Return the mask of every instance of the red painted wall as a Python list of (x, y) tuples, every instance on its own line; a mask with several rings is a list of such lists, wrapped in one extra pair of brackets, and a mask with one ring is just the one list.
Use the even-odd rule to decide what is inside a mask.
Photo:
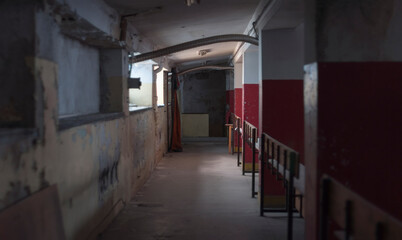
[[(264, 80), (262, 84), (263, 103), (263, 125), (263, 131), (276, 139), (298, 151), (301, 155), (301, 160), (303, 163), (304, 139), (304, 122), (303, 99), (303, 80)], [(281, 182), (279, 182), (272, 175), (268, 174), (269, 176), (265, 182), (265, 191), (269, 194), (284, 194), (284, 190)]]
[(226, 123), (230, 122), (229, 121), (229, 120), (231, 113), (234, 113), (234, 90), (227, 90), (226, 93), (226, 103), (229, 107), (229, 112), (226, 112)]
[(235, 98), (234, 96), (235, 104), (234, 111), (237, 116), (242, 118), (243, 101), (242, 96), (242, 88), (237, 88), (234, 90)]
[(283, 143), (299, 152), (301, 157), (301, 162), (304, 163), (303, 153), (304, 151), (304, 125), (303, 84), (303, 80), (263, 80), (263, 131)]
[[(237, 116), (241, 118), (241, 127), (243, 123), (242, 111), (243, 107), (242, 94), (242, 88), (235, 88), (234, 93), (234, 102), (235, 100), (234, 112)], [(237, 138), (237, 134), (235, 132), (234, 136), (236, 140)], [(240, 148), (242, 145), (242, 139), (240, 139)], [(235, 147), (237, 147), (237, 141), (235, 141)]]
[(253, 125), (257, 127), (258, 127), (259, 117), (259, 84), (244, 84), (243, 87), (243, 113), (244, 119)]
[(323, 174), (328, 174), (377, 206), (402, 221), (402, 181), (401, 177), (402, 163), (401, 157), (402, 137), (402, 63), (380, 62), (363, 63), (318, 63), (318, 79), (306, 79), (306, 113), (306, 139), (316, 139), (317, 147), (311, 149), (306, 144), (306, 167), (310, 166), (307, 173), (310, 180), (316, 186), (311, 186), (314, 191), (315, 197), (305, 201), (310, 202), (306, 207), (306, 238), (311, 239), (317, 239), (319, 206), (318, 198), (319, 194), (319, 183)]
[[(259, 116), (259, 84), (244, 84), (243, 87), (243, 112), (244, 120), (245, 120), (253, 125), (258, 128)], [(252, 150), (247, 144), (245, 147), (245, 162), (248, 163), (252, 163)], [(258, 160), (257, 158), (256, 161)]]
[(229, 97), (229, 102), (228, 100), (230, 107), (230, 112), (233, 113), (234, 113), (234, 105), (235, 107), (234, 100), (234, 90), (229, 90), (228, 92), (227, 90)]

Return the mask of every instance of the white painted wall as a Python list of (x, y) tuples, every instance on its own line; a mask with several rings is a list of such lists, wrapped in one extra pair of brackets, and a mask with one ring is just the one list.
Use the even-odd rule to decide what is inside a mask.
[(153, 62), (144, 62), (142, 63), (137, 63), (133, 64), (131, 74), (131, 78), (141, 78), (141, 82), (142, 84), (140, 89), (129, 89), (129, 104), (135, 104), (139, 106), (152, 106), (152, 95), (153, 73)]
[(242, 83), (245, 84), (258, 84), (259, 82), (259, 54), (258, 50), (259, 50), (257, 46), (250, 46), (243, 55), (243, 74)]
[(135, 78), (139, 77), (140, 78), (142, 83), (153, 83), (153, 66), (154, 62), (148, 61), (150, 62), (137, 63), (133, 64), (132, 67), (131, 76), (129, 77)]
[(166, 103), (164, 102), (165, 96), (164, 97), (165, 90), (164, 77), (165, 73), (164, 72), (168, 70), (165, 68), (164, 68), (156, 74), (156, 78), (157, 84), (156, 89), (157, 87), (157, 104), (159, 105), (163, 105)]
[(234, 64), (234, 87), (237, 88), (242, 88), (243, 68), (243, 63), (241, 62)]
[(234, 90), (234, 70), (226, 70), (226, 91)]
[(261, 78), (262, 80), (269, 79), (273, 80), (290, 79), (303, 79), (304, 47), (304, 24), (300, 24), (297, 28), (293, 29), (269, 30), (261, 31), (260, 38), (260, 56)]

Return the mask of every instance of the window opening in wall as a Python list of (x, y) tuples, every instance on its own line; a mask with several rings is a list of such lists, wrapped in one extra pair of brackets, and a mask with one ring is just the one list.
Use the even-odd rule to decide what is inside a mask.
[(154, 66), (156, 63), (152, 60), (131, 64), (131, 71), (130, 78), (141, 78), (141, 85), (139, 89), (133, 88), (129, 88), (129, 110), (134, 111), (148, 108), (152, 107), (152, 93), (154, 73), (153, 72)]

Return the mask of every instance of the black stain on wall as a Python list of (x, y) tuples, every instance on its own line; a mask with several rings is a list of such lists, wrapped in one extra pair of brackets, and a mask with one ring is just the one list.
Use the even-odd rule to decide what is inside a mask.
[(105, 167), (101, 169), (99, 176), (99, 189), (101, 194), (103, 194), (109, 187), (118, 182), (118, 168), (119, 160), (112, 162), (110, 165)]
[(4, 199), (0, 201), (0, 209), (2, 209), (24, 198), (28, 197), (31, 193), (30, 187), (29, 186), (25, 186), (19, 181), (15, 181), (17, 182), (10, 182), (9, 184), (10, 190), (6, 192)]
[(120, 144), (117, 144), (115, 148), (114, 154), (111, 156), (109, 154), (105, 153), (101, 154), (99, 158), (100, 167), (99, 172), (98, 187), (99, 185), (99, 198), (101, 201), (103, 196), (107, 191), (108, 189), (112, 187), (116, 182), (117, 184), (119, 180), (118, 177), (118, 167), (120, 159)]
[(50, 185), (48, 181), (46, 179), (46, 175), (44, 167), (40, 172), (39, 174), (40, 184), (40, 188), (42, 189), (48, 187)]

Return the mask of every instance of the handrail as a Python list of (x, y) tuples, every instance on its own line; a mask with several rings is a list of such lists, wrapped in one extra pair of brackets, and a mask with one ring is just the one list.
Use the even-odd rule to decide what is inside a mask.
[[(287, 161), (289, 160), (290, 156), (289, 154), (285, 155), (285, 153), (288, 153), (293, 152), (297, 155), (298, 161), (298, 162), (295, 167), (295, 174), (296, 178), (299, 178), (300, 174), (300, 169), (299, 165), (300, 161), (300, 155), (297, 151), (277, 140), (269, 135), (265, 133), (262, 134), (265, 136), (266, 141), (263, 143), (265, 144), (264, 149), (267, 149), (269, 154), (269, 160), (272, 161), (272, 165), (275, 161), (276, 163), (276, 169), (279, 170), (279, 165), (283, 165), (283, 173), (286, 178), (286, 174), (285, 170), (287, 170)], [(272, 167), (272, 172), (274, 175), (274, 170)], [(277, 159), (274, 157), (277, 156)]]
[(231, 113), (229, 123), (233, 124), (232, 125), (232, 130), (231, 128), (232, 132), (231, 137), (232, 137), (231, 141), (232, 147), (231, 145), (232, 152), (232, 156), (234, 153), (234, 142), (235, 138), (234, 140), (235, 136), (234, 138), (234, 132), (236, 128), (236, 117), (234, 113)]
[(338, 236), (344, 239), (365, 240), (385, 240), (402, 239), (402, 222), (394, 218), (345, 186), (325, 174), (322, 180), (322, 188), (320, 210), (320, 240), (330, 239), (329, 234), (328, 220), (330, 219), (342, 228), (342, 231), (335, 231), (334, 235)]
[[(261, 138), (260, 152), (261, 156), (260, 167), (260, 176), (261, 180), (260, 191), (261, 198), (260, 203), (260, 216), (263, 216), (265, 211), (264, 206), (264, 189), (265, 167), (265, 161), (268, 165), (267, 166), (271, 171), (272, 174), (276, 176), (276, 180), (283, 181), (283, 185), (286, 190), (286, 205), (285, 209), (277, 209), (267, 210), (268, 211), (280, 211), (287, 212), (288, 216), (287, 239), (290, 240), (293, 238), (293, 214), (295, 203), (294, 199), (299, 196), (300, 200), (300, 216), (302, 209), (302, 200), (303, 196), (302, 194), (298, 195), (295, 194), (294, 178), (299, 178), (300, 166), (300, 154), (296, 151), (265, 133), (262, 133)], [(282, 173), (280, 171), (282, 167)]]
[(233, 131), (236, 131), (237, 135), (237, 166), (240, 166), (240, 147), (241, 125), (241, 118), (236, 115), (237, 114), (232, 113), (231, 115), (233, 126)]
[[(252, 198), (254, 198), (256, 194), (255, 187), (255, 171), (256, 165), (255, 158), (256, 152), (257, 132), (257, 128), (253, 125), (247, 121), (243, 120), (243, 147), (244, 149), (246, 144), (252, 149), (252, 172), (251, 170), (252, 176), (252, 190), (251, 188), (252, 194)], [(242, 174), (244, 175), (246, 171), (245, 168), (246, 151), (243, 149), (243, 157)]]
[(242, 119), (235, 114), (236, 113), (231, 113), (231, 121), (233, 125), (234, 129), (235, 128), (239, 127), (238, 122), (239, 119)]

